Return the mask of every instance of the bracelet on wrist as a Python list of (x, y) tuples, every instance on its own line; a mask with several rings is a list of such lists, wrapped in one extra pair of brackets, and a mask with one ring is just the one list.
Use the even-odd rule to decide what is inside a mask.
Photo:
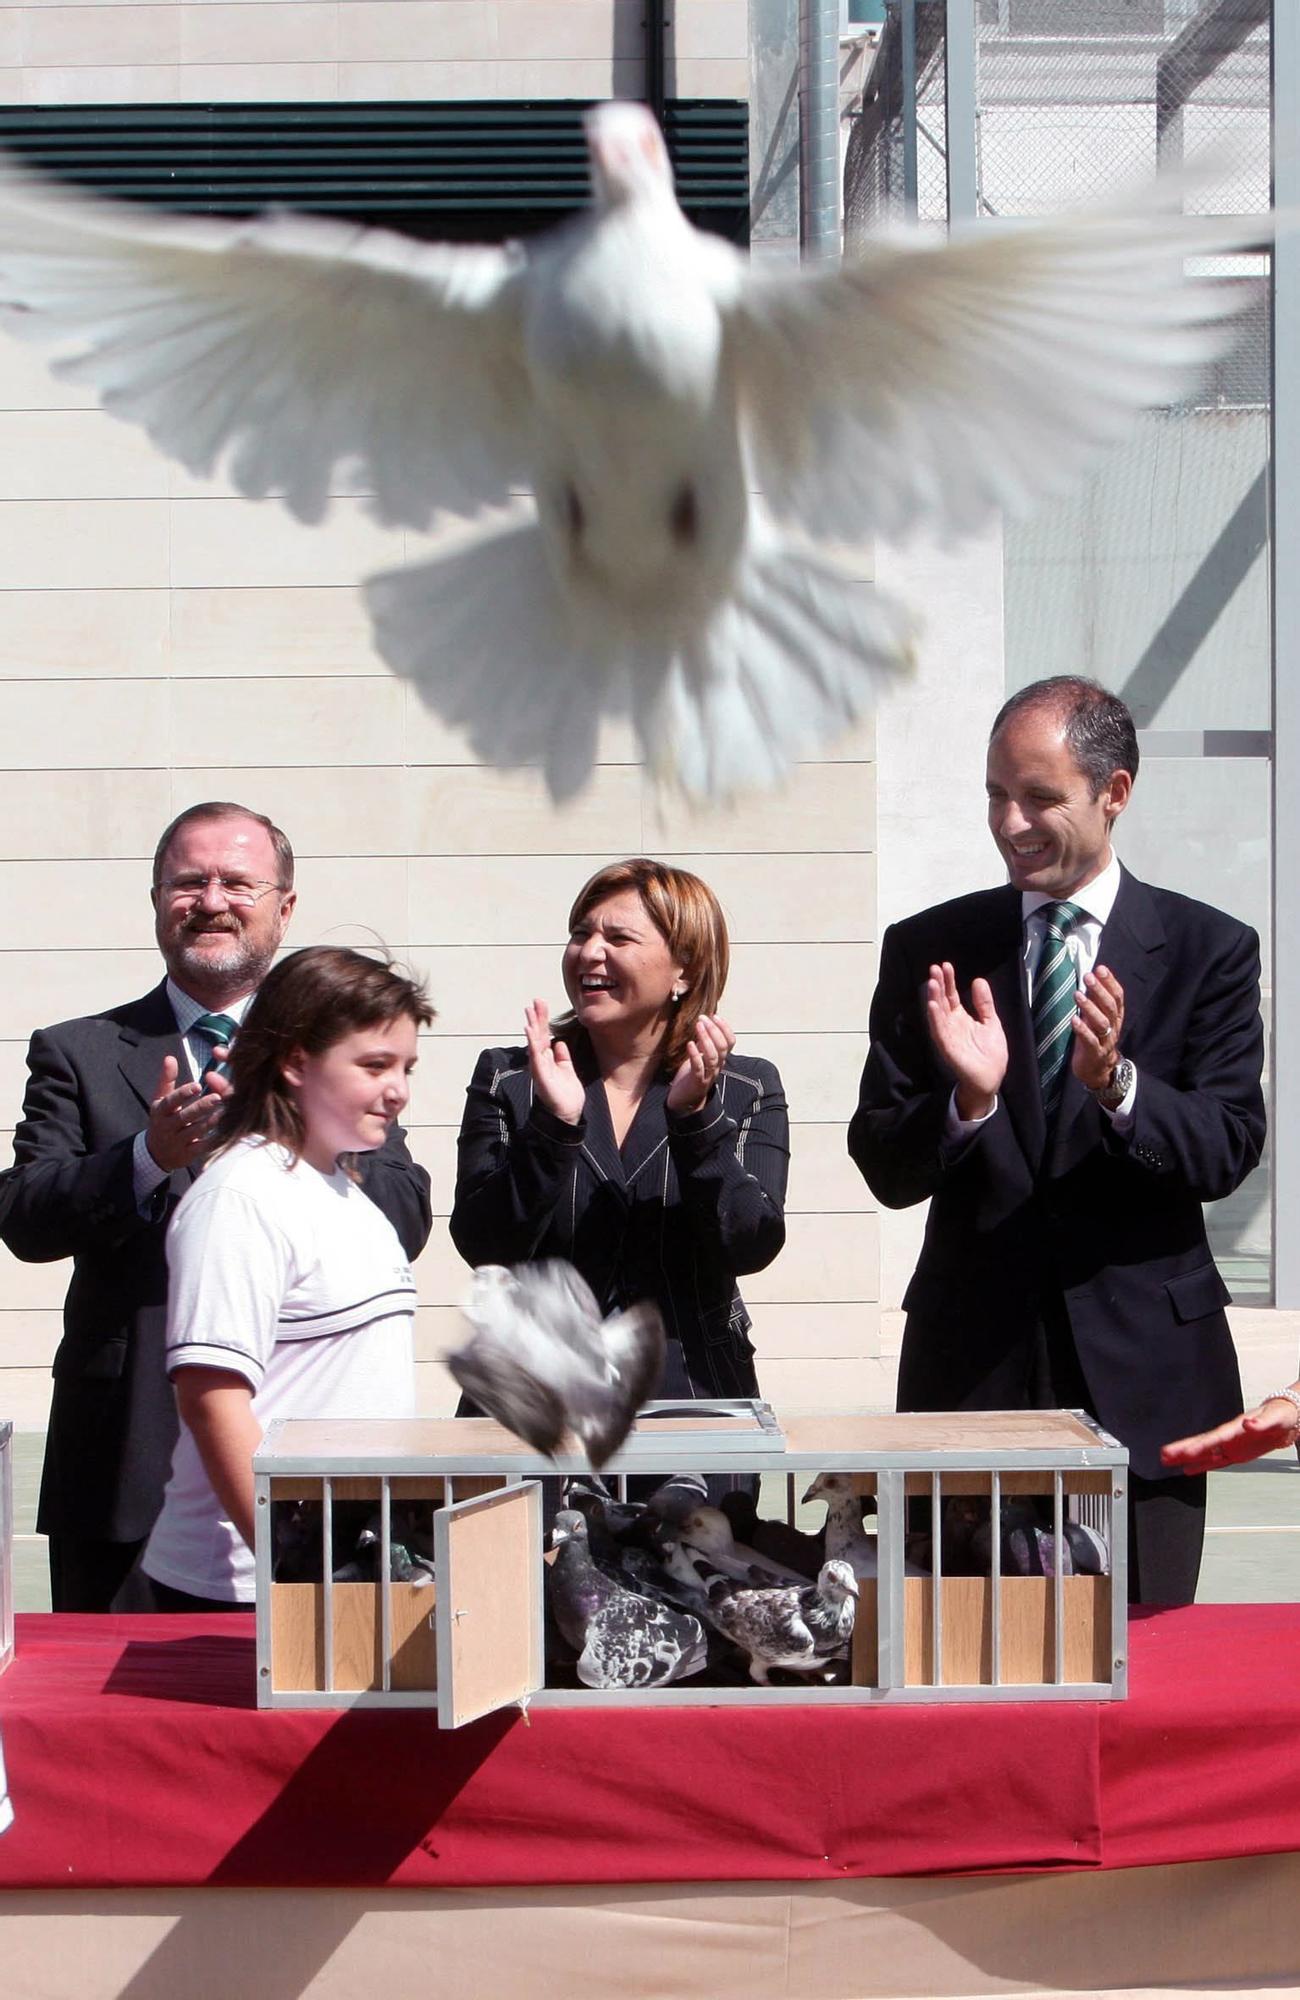
[(1300, 1443), (1300, 1392), (1291, 1387), (1276, 1388), (1268, 1393), (1263, 1400), (1286, 1400), (1292, 1405), (1294, 1413), (1292, 1442)]

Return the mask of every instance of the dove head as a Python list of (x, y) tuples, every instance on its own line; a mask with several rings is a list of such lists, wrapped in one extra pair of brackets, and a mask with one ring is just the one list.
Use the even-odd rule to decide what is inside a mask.
[(852, 1484), (848, 1475), (837, 1473), (820, 1473), (803, 1495), (803, 1505), (821, 1499), (830, 1507), (852, 1497)]
[(818, 1577), (818, 1588), (822, 1597), (833, 1602), (843, 1602), (846, 1597), (856, 1598), (860, 1594), (856, 1575), (851, 1565), (843, 1560), (833, 1560), (823, 1564)]
[(730, 1549), (733, 1539), (729, 1522), (721, 1510), (708, 1506), (695, 1508), (680, 1521), (679, 1531), (682, 1541), (708, 1553), (724, 1553)]
[(596, 105), (586, 114), (585, 127), (596, 195), (601, 205), (610, 206), (667, 191), (671, 196), (674, 181), (665, 143), (657, 120), (647, 106), (625, 101), (612, 101)]

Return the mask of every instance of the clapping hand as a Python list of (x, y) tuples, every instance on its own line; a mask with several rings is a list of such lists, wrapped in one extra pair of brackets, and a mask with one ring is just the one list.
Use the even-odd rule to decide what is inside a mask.
[[(149, 1154), (163, 1173), (199, 1165), (212, 1145), (223, 1100), (233, 1088), (227, 1077), (216, 1073), (210, 1077), (206, 1091), (196, 1081), (178, 1085), (179, 1064), (174, 1056), (165, 1056), (151, 1105), (145, 1140)], [(219, 1059), (227, 1053), (220, 1047), (213, 1052)]]
[(545, 1001), (535, 998), (525, 1009), (526, 1033), (532, 1079), (537, 1098), (554, 1116), (574, 1126), (581, 1122), (585, 1108), (585, 1088), (574, 1067), (572, 1053), (565, 1042), (552, 1039), (549, 1023), (549, 1009)]
[(667, 1109), (678, 1115), (690, 1115), (702, 1109), (735, 1043), (735, 1034), (721, 1016), (700, 1015), (683, 1062), (674, 1075), (666, 1100)]
[(1088, 1090), (1104, 1089), (1110, 1082), (1116, 1065), (1124, 1019), (1124, 995), (1120, 983), (1107, 967), (1101, 965), (1087, 975), (1077, 997), (1078, 1005), (1073, 1024), (1073, 1045), (1071, 1057), (1073, 1072)]
[(926, 1011), (930, 1037), (938, 1054), (956, 1082), (957, 1115), (964, 1120), (982, 1117), (990, 1111), (1005, 1077), (1008, 1061), (1007, 1041), (987, 981), (977, 977), (972, 983), (970, 1012), (959, 997), (952, 963), (931, 964), (926, 990)]

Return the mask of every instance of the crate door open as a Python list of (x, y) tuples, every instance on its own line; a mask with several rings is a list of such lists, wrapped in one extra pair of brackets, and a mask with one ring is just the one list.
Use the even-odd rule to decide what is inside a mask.
[(521, 1701), (542, 1687), (544, 1676), (542, 1589), (541, 1486), (533, 1480), (437, 1510), (434, 1519), (437, 1582), (436, 1627), (438, 1660), (437, 1709), (440, 1728), (456, 1727), (501, 1707)]

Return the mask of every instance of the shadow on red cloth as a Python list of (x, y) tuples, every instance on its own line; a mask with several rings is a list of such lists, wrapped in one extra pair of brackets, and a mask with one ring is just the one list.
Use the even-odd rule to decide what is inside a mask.
[(247, 1635), (216, 1631), (165, 1639), (127, 1640), (103, 1684), (105, 1693), (166, 1703), (190, 1703), (206, 1707), (256, 1708), (255, 1655)]
[[(519, 1717), (513, 1708), (456, 1731), (440, 1732), (433, 1710), (376, 1711), (353, 1708), (340, 1711), (296, 1711), (293, 1719), (312, 1733), (324, 1732), (288, 1773), (266, 1808), (207, 1875), (209, 1883), (252, 1887), (267, 1882), (362, 1886), (389, 1882), (403, 1861), (418, 1848), (437, 1859), (436, 1834), (442, 1816)], [(255, 1710), (254, 1660), (249, 1638), (217, 1631), (158, 1639), (127, 1640), (104, 1684), (106, 1693), (165, 1704)], [(282, 1730), (287, 1719), (282, 1712), (270, 1726)], [(255, 1738), (243, 1751), (257, 1754)]]
[(327, 1732), (290, 1772), (267, 1807), (207, 1875), (211, 1885), (254, 1886), (274, 1880), (281, 1884), (357, 1886), (387, 1884), (418, 1848), (436, 1862), (439, 1825), (452, 1804), (520, 1718), (513, 1709), (454, 1731), (439, 1732), (433, 1712), (411, 1710), (383, 1713), (353, 1709), (331, 1717), (312, 1716), (310, 1721)]

